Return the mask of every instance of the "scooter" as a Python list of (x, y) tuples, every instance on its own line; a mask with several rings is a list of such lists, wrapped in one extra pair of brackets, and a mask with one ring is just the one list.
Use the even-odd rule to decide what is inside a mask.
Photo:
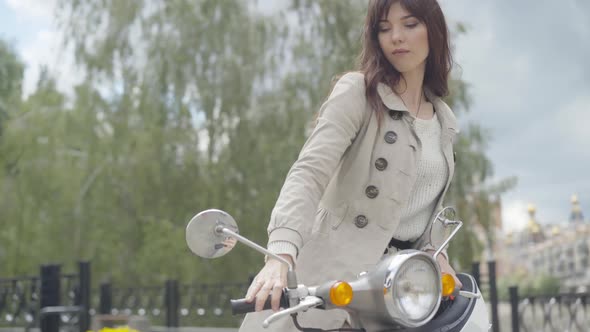
[[(454, 278), (450, 275), (441, 273), (436, 259), (464, 224), (459, 220), (455, 220), (456, 211), (447, 206), (434, 217), (431, 229), (431, 242), (437, 249), (433, 255), (414, 249), (404, 250), (388, 255), (384, 255), (372, 270), (359, 273), (357, 280), (330, 280), (320, 285), (310, 286), (298, 284), (294, 268), (288, 261), (240, 235), (237, 224), (231, 215), (221, 210), (211, 209), (200, 212), (190, 220), (186, 228), (186, 241), (192, 253), (205, 258), (218, 258), (230, 252), (238, 241), (264, 254), (279, 260), (288, 266), (287, 285), (282, 294), (279, 305), (285, 309), (271, 315), (261, 324), (265, 329), (280, 318), (291, 315), (295, 326), (301, 331), (324, 331), (313, 327), (301, 327), (297, 319), (298, 314), (312, 308), (327, 310), (340, 309), (348, 311), (351, 327), (341, 331), (364, 331), (370, 330), (405, 332), (427, 331), (432, 332), (478, 332), (491, 330), (487, 309), (482, 295), (473, 277), (467, 274), (456, 275), (463, 285), (462, 289), (456, 288)], [(254, 311), (254, 303), (239, 299), (231, 301), (232, 313), (236, 315)], [(263, 307), (270, 310), (270, 298)]]

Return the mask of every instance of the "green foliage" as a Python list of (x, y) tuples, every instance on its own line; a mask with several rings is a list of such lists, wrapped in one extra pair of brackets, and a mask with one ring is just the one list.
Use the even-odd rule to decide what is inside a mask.
[[(495, 241), (496, 221), (495, 209), (501, 194), (516, 186), (516, 178), (512, 177), (492, 182), (493, 170), (492, 164), (485, 153), (490, 136), (489, 132), (477, 124), (469, 124), (466, 129), (462, 130), (455, 145), (456, 163), (455, 175), (447, 196), (446, 201), (457, 208), (459, 218), (465, 222), (465, 231), (460, 232), (456, 240), (451, 243), (449, 253), (453, 257), (458, 268), (466, 268), (473, 262), (482, 258), (480, 254), (484, 248), (492, 248)], [(477, 228), (484, 238), (480, 239), (476, 236)]]
[(22, 85), (24, 66), (18, 57), (15, 51), (11, 45), (0, 39), (0, 140), (2, 135), (2, 130), (6, 122), (14, 108), (18, 107), (22, 91)]
[(516, 286), (518, 287), (518, 293), (519, 297), (532, 296), (547, 295), (549, 296), (558, 294), (560, 289), (560, 281), (558, 278), (548, 275), (543, 274), (539, 275), (533, 275), (517, 274), (498, 279), (498, 298), (502, 301), (509, 301), (509, 287)]
[[(66, 45), (75, 49), (76, 61), (85, 78), (69, 99), (58, 91), (49, 71), (44, 72), (33, 95), (20, 102), (22, 66), (10, 49), (0, 44), (0, 72), (9, 73), (7, 83), (0, 88), (0, 101), (9, 100), (15, 106), (3, 120), (0, 141), (0, 220), (5, 221), (0, 234), (0, 267), (3, 276), (37, 272), (39, 263), (60, 262), (72, 269), (76, 260), (91, 260), (94, 281), (112, 280), (121, 285), (159, 283), (168, 278), (178, 278), (182, 281), (243, 281), (260, 269), (264, 259), (255, 252), (240, 247), (222, 260), (206, 261), (190, 254), (184, 242), (184, 226), (194, 214), (208, 208), (226, 209), (239, 223), (242, 234), (264, 245), (269, 216), (287, 171), (297, 156), (316, 111), (328, 93), (334, 76), (353, 69), (358, 52), (365, 4), (356, 0), (292, 1), (289, 7), (273, 16), (260, 14), (254, 1), (183, 0), (171, 1), (59, 0), (57, 18), (66, 38)], [(488, 137), (479, 127), (472, 127), (457, 141), (458, 161), (452, 197), (470, 222), (475, 215), (481, 224), (489, 223), (489, 197), (501, 193), (505, 188), (479, 190), (491, 175), (491, 164), (484, 154)], [(449, 104), (467, 109), (469, 105), (468, 85), (454, 78)], [(482, 246), (471, 233), (469, 224), (451, 249), (478, 253)], [(468, 201), (477, 196), (478, 205)]]
[[(449, 254), (452, 258), (454, 267), (459, 270), (466, 270), (474, 262), (482, 259), (481, 255), (485, 249), (492, 249), (497, 230), (496, 225), (496, 207), (500, 202), (501, 195), (516, 186), (517, 179), (513, 177), (492, 181), (493, 175), (493, 166), (486, 154), (487, 147), (492, 137), (491, 132), (477, 123), (469, 123), (460, 127), (460, 132), (454, 145), (455, 159), (455, 174), (445, 200), (445, 204), (454, 206), (457, 210), (459, 219), (464, 220), (464, 226), (449, 247)], [(456, 113), (469, 112), (471, 99), (469, 92), (470, 84), (456, 77), (457, 71), (454, 71), (449, 83), (450, 94), (445, 100)], [(468, 33), (468, 29), (463, 23), (458, 23), (453, 27), (455, 35)]]

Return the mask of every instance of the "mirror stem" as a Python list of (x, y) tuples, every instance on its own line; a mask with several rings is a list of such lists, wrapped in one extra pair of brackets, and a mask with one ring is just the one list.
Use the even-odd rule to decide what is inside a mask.
[(453, 231), (451, 234), (438, 249), (434, 254), (433, 256), (435, 260), (437, 259), (439, 255), (442, 251), (448, 244), (453, 238), (462, 226), (464, 224), (460, 221), (451, 221), (447, 219), (446, 218), (443, 222), (445, 226), (452, 224), (457, 225), (457, 226)]
[(215, 228), (215, 232), (219, 234), (224, 234), (235, 238), (239, 241), (248, 246), (285, 264), (288, 266), (287, 283), (288, 283), (287, 287), (290, 289), (297, 289), (297, 282), (294, 269), (291, 263), (287, 260), (269, 251), (265, 248), (232, 231), (220, 225)]

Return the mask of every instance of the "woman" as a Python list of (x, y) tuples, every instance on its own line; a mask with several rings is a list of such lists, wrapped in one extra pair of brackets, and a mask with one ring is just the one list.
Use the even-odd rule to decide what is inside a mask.
[[(334, 279), (353, 280), (359, 272), (374, 266), (385, 253), (412, 247), (432, 252), (429, 236), (429, 224), (441, 204), (454, 172), (452, 144), (457, 131), (456, 119), (447, 105), (440, 99), (448, 93), (447, 81), (451, 65), (448, 31), (443, 14), (436, 0), (371, 0), (368, 7), (359, 72), (348, 73), (338, 80), (329, 97), (320, 109), (317, 124), (288, 175), (272, 213), (269, 227), (269, 249), (294, 263), (301, 283), (311, 285)], [(286, 267), (274, 259), (268, 259), (248, 290), (246, 297), (260, 312), (269, 294), (273, 297), (272, 307), (276, 312), (281, 291), (286, 285)], [(339, 310), (322, 311), (310, 310), (299, 315), (300, 325), (327, 329), (341, 327), (346, 324), (346, 312)], [(259, 331), (262, 321), (271, 311), (248, 314), (240, 331)], [(288, 317), (270, 326), (272, 330), (282, 331), (296, 330)], [(441, 270), (456, 276), (446, 257), (441, 255), (438, 260)]]

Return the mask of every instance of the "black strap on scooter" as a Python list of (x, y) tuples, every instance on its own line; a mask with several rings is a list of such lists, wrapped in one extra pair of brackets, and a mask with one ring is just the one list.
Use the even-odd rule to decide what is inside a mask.
[(399, 250), (405, 250), (413, 248), (414, 242), (407, 240), (409, 241), (403, 241), (392, 237), (387, 247), (384, 252), (385, 255), (387, 253), (389, 248), (395, 248)]
[(332, 329), (326, 330), (318, 328), (306, 328), (299, 325), (297, 318), (297, 314), (295, 313), (296, 314), (291, 314), (295, 327), (299, 330), (303, 332), (335, 332), (339, 331), (344, 332), (365, 332), (367, 331), (363, 328), (358, 329), (352, 328), (342, 328)]
[(413, 246), (414, 242), (407, 240), (409, 241), (403, 241), (392, 237), (389, 243), (389, 247), (394, 247), (400, 250), (404, 250), (411, 249)]

